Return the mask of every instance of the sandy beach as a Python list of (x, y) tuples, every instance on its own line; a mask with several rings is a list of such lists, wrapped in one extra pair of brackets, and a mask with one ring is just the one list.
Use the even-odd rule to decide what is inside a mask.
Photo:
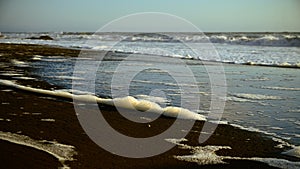
[[(202, 121), (196, 121), (191, 131), (187, 134), (186, 139), (183, 143), (190, 146), (205, 146), (209, 145), (218, 146), (228, 146), (232, 149), (224, 149), (216, 151), (216, 154), (221, 157), (229, 156), (239, 158), (233, 159), (223, 159), (224, 164), (212, 164), (200, 165), (196, 162), (190, 162), (174, 158), (177, 156), (192, 155), (192, 151), (188, 149), (183, 149), (178, 145), (165, 153), (153, 157), (138, 159), (127, 158), (118, 156), (106, 151), (97, 145), (86, 135), (78, 121), (72, 101), (24, 91), (11, 87), (0, 85), (0, 131), (4, 133), (11, 133), (28, 137), (38, 142), (36, 145), (57, 143), (72, 146), (73, 150), (72, 160), (65, 160), (63, 164), (73, 169), (82, 169), (101, 168), (105, 169), (112, 168), (116, 169), (121, 168), (153, 168), (242, 168), (275, 168), (265, 163), (249, 159), (252, 158), (273, 158), (284, 159), (292, 161), (299, 161), (299, 159), (281, 154), (282, 152), (292, 148), (287, 146), (278, 147), (280, 143), (273, 140), (268, 136), (258, 133), (244, 130), (225, 124), (220, 124), (211, 137), (203, 144), (198, 143), (199, 135), (204, 122)], [(67, 49), (59, 47), (35, 45), (0, 44), (0, 69), (1, 73), (0, 78), (3, 80), (13, 80), (18, 84), (36, 88), (52, 90), (62, 88), (38, 79), (15, 79), (6, 72), (27, 74), (31, 71), (31, 67), (17, 67), (12, 64), (13, 60), (23, 61), (27, 61), (31, 62), (33, 57), (37, 55), (46, 56), (53, 56), (76, 57), (80, 51), (76, 49)], [(32, 146), (28, 146), (11, 142), (0, 137), (0, 168), (57, 168), (63, 166), (62, 162), (47, 151), (37, 149)], [(130, 122), (119, 114), (114, 107), (99, 105), (102, 113), (111, 126), (112, 126), (118, 131), (137, 137), (148, 137), (164, 131), (173, 123), (172, 119), (164, 117), (158, 119), (148, 124), (144, 123), (139, 124)], [(134, 112), (132, 116), (138, 116)], [(40, 143), (43, 139), (45, 143)], [(147, 127), (150, 124), (152, 128)]]

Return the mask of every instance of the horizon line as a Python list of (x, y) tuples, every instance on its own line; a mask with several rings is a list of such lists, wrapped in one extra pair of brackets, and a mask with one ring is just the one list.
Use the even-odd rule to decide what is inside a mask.
[(162, 32), (157, 31), (153, 32), (149, 31), (116, 31), (106, 32), (88, 31), (0, 31), (0, 35), (2, 33), (300, 33), (300, 29), (299, 31), (195, 31), (191, 32), (185, 31), (160, 31)]

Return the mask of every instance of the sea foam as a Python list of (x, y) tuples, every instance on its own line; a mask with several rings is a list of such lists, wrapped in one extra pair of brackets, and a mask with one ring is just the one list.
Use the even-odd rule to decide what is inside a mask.
[(139, 100), (131, 96), (124, 97), (120, 98), (109, 99), (101, 98), (96, 96), (90, 95), (77, 95), (64, 91), (53, 91), (35, 88), (19, 85), (12, 81), (8, 80), (0, 80), (0, 85), (3, 85), (16, 88), (22, 90), (37, 93), (56, 97), (60, 97), (68, 99), (71, 99), (84, 102), (96, 102), (102, 104), (119, 107), (122, 108), (134, 110), (145, 111), (153, 113), (158, 113), (168, 117), (171, 117), (183, 119), (197, 120), (206, 121), (206, 120), (205, 116), (196, 113), (184, 108), (178, 107), (169, 106), (164, 108), (153, 102), (145, 100)]
[(230, 94), (236, 97), (245, 99), (258, 100), (278, 100), (282, 99), (281, 97), (277, 96), (267, 95), (257, 94), (241, 93), (233, 93), (235, 94)]
[(281, 90), (296, 91), (300, 91), (300, 88), (286, 87), (272, 86), (261, 86), (261, 88), (266, 89), (277, 90)]
[(295, 147), (292, 149), (288, 151), (281, 153), (283, 154), (296, 157), (300, 158), (300, 146), (296, 146), (298, 147)]
[(65, 161), (70, 161), (74, 160), (73, 157), (76, 153), (73, 146), (61, 144), (56, 142), (41, 140), (35, 140), (27, 136), (12, 133), (8, 132), (4, 132), (0, 131), (0, 139), (3, 140), (16, 144), (17, 144), (33, 148), (39, 150), (43, 151), (53, 156), (59, 160), (63, 166), (64, 169), (70, 168), (65, 164)]
[(11, 60), (11, 63), (16, 66), (19, 67), (29, 67), (29, 64), (25, 62), (17, 60), (18, 59), (15, 59)]
[[(180, 142), (187, 141), (186, 139), (166, 139), (166, 141), (174, 144), (180, 147), (178, 148), (191, 150), (191, 154), (189, 155), (175, 156), (173, 157), (177, 159), (183, 161), (194, 162), (200, 165), (218, 164), (222, 164), (226, 163), (225, 160), (246, 160), (257, 161), (262, 162), (274, 167), (285, 169), (287, 168), (292, 169), (298, 169), (300, 166), (300, 162), (296, 162), (290, 161), (283, 159), (273, 158), (251, 157), (241, 157), (223, 156), (217, 155), (216, 152), (217, 151), (221, 149), (231, 149), (231, 147), (227, 146), (213, 146), (209, 145), (205, 146), (192, 146), (185, 144), (184, 144)], [(290, 154), (294, 156), (299, 155), (299, 147), (297, 147), (298, 149), (293, 149), (287, 152), (290, 156)]]

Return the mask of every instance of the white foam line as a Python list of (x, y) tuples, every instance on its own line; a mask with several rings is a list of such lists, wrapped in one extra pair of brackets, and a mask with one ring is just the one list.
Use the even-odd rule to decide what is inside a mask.
[(35, 56), (31, 59), (34, 60), (39, 61), (40, 60), (44, 57), (40, 55), (33, 55)]
[(268, 81), (271, 79), (263, 77), (262, 78), (258, 78), (248, 79), (244, 79), (244, 81)]
[(21, 61), (20, 61), (16, 59), (14, 59), (10, 61), (12, 62), (12, 63), (16, 65), (23, 65), (28, 63)]
[(73, 80), (85, 80), (83, 78), (72, 76), (47, 76), (45, 77), (60, 79)]
[(300, 113), (300, 109), (296, 109), (298, 110), (288, 110), (288, 112), (295, 113)]
[(231, 95), (236, 97), (245, 99), (258, 100), (275, 100), (284, 99), (278, 96), (264, 95), (260, 94), (256, 94), (242, 93), (235, 93), (231, 94)]
[(227, 98), (226, 96), (226, 101), (241, 102), (251, 102), (256, 103), (257, 101), (247, 99), (243, 98), (241, 98), (233, 96), (230, 97), (229, 95)]
[(294, 88), (290, 87), (292, 88), (287, 87), (283, 87), (271, 86), (261, 86), (261, 88), (266, 89), (277, 90), (281, 90), (296, 91), (300, 91), (300, 88)]
[(14, 60), (10, 60), (12, 61), (10, 62), (16, 66), (21, 67), (29, 67), (29, 66), (26, 62), (20, 61), (16, 59), (12, 59)]
[(0, 75), (5, 76), (23, 76), (23, 74), (17, 73), (1, 73)]
[(58, 92), (46, 90), (33, 88), (25, 86), (19, 85), (13, 82), (14, 81), (4, 80), (0, 80), (0, 84), (3, 85), (13, 87), (21, 90), (37, 93), (48, 95), (62, 97), (72, 99), (72, 94), (65, 92)]
[(55, 119), (41, 119), (41, 121), (50, 122), (55, 122)]
[(8, 132), (4, 132), (0, 131), (0, 139), (11, 142), (12, 143), (30, 147), (39, 150), (43, 151), (53, 156), (59, 160), (63, 166), (64, 169), (70, 168), (63, 162), (67, 161), (71, 161), (74, 160), (73, 157), (76, 153), (73, 146), (61, 144), (56, 142), (46, 141), (41, 141), (35, 140), (27, 136), (12, 133)]
[(53, 91), (41, 89), (34, 88), (20, 85), (17, 84), (12, 81), (6, 80), (0, 80), (0, 85), (3, 85), (13, 87), (21, 90), (42, 94), (52, 96), (65, 98), (85, 102), (96, 102), (102, 104), (124, 108), (134, 110), (139, 110), (139, 111), (163, 114), (165, 116), (183, 119), (190, 119), (195, 120), (206, 121), (206, 120), (205, 116), (196, 113), (184, 108), (170, 106), (163, 108), (156, 103), (150, 101), (144, 100), (138, 100), (131, 96), (126, 96), (128, 97), (109, 99), (101, 98), (91, 95), (78, 95), (72, 94), (68, 92), (62, 91)]
[(14, 79), (27, 80), (35, 80), (35, 78), (29, 77), (25, 77), (21, 76), (23, 77), (13, 77)]
[(0, 90), (4, 92), (10, 92), (14, 90), (8, 89), (3, 89), (5, 90)]
[(42, 59), (41, 57), (39, 60), (47, 62), (65, 62), (68, 60), (64, 58), (59, 59), (61, 58), (54, 59), (46, 58), (44, 58)]

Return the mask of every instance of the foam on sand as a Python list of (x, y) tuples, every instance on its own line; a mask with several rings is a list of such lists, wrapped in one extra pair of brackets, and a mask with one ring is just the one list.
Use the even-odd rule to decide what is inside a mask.
[(74, 160), (73, 157), (76, 153), (73, 146), (61, 144), (56, 142), (35, 140), (27, 136), (12, 133), (8, 132), (4, 132), (0, 131), (0, 139), (13, 143), (21, 145), (26, 146), (39, 150), (43, 151), (53, 156), (59, 160), (63, 166), (64, 169), (70, 168), (65, 164), (65, 161), (70, 161)]
[(288, 151), (281, 153), (283, 154), (296, 157), (300, 158), (300, 146), (296, 146), (298, 147), (295, 147), (292, 149)]
[(12, 81), (6, 80), (0, 80), (0, 85), (2, 85), (16, 88), (22, 90), (37, 93), (56, 97), (60, 97), (68, 99), (71, 99), (84, 102), (96, 102), (102, 104), (123, 108), (142, 111), (145, 112), (145, 111), (153, 113), (157, 113), (161, 114), (165, 116), (183, 119), (187, 119), (196, 120), (206, 121), (206, 120), (205, 116), (196, 113), (184, 108), (170, 106), (163, 108), (156, 103), (150, 101), (144, 100), (138, 100), (131, 96), (126, 96), (128, 97), (110, 99), (100, 98), (96, 96), (90, 95), (77, 95), (64, 91), (53, 91), (35, 88), (19, 85)]
[(11, 63), (16, 66), (19, 67), (29, 67), (29, 64), (25, 62), (17, 60), (18, 59), (15, 59), (11, 60)]
[(5, 73), (1, 73), (0, 75), (5, 76), (23, 76), (23, 74), (17, 73), (11, 73), (7, 72)]
[(224, 164), (222, 156), (218, 156), (215, 152), (221, 149), (231, 149), (231, 147), (227, 146), (213, 146), (209, 145), (205, 146), (191, 146), (184, 144), (180, 143), (183, 141), (188, 141), (185, 139), (166, 139), (166, 141), (177, 145), (178, 146), (182, 149), (187, 149), (191, 150), (192, 154), (191, 155), (175, 156), (174, 157), (179, 160), (191, 162), (195, 162), (199, 164), (200, 165), (219, 164)]
[[(190, 155), (178, 156), (174, 156), (179, 160), (192, 162), (196, 162), (201, 165), (216, 164), (223, 164), (226, 162), (223, 162), (223, 157), (221, 156), (216, 155), (216, 153), (215, 152), (221, 149), (231, 149), (230, 147), (226, 146), (212, 146), (208, 145), (203, 147), (197, 146), (199, 147), (193, 147), (192, 150), (194, 154)], [(186, 147), (189, 149), (191, 149), (191, 147)]]
[[(175, 144), (180, 148), (183, 149), (187, 149), (191, 150), (192, 155), (175, 156), (173, 157), (179, 160), (198, 163), (200, 165), (218, 164), (222, 164), (227, 163), (222, 160), (246, 160), (257, 161), (262, 162), (274, 167), (285, 169), (296, 169), (300, 168), (300, 162), (296, 162), (290, 161), (283, 159), (272, 158), (250, 157), (241, 157), (221, 156), (217, 155), (216, 152), (217, 151), (221, 149), (231, 149), (231, 147), (227, 146), (213, 146), (209, 145), (205, 146), (190, 146), (186, 144), (180, 143), (188, 140), (184, 139), (166, 139), (166, 141)], [(299, 149), (297, 151), (299, 154)]]
[(27, 80), (37, 80), (35, 78), (29, 77), (13, 77), (14, 79)]
[(50, 122), (55, 122), (55, 119), (41, 119), (41, 121)]
[(44, 57), (40, 55), (33, 55), (35, 56), (31, 59), (35, 61), (39, 61)]
[(57, 91), (59, 92), (47, 90), (42, 89), (38, 89), (30, 87), (19, 85), (12, 81), (6, 80), (0, 80), (0, 85), (2, 85), (16, 88), (21, 90), (37, 93), (53, 96), (62, 97), (66, 98), (71, 99), (73, 98), (71, 94), (67, 92), (63, 92)]

